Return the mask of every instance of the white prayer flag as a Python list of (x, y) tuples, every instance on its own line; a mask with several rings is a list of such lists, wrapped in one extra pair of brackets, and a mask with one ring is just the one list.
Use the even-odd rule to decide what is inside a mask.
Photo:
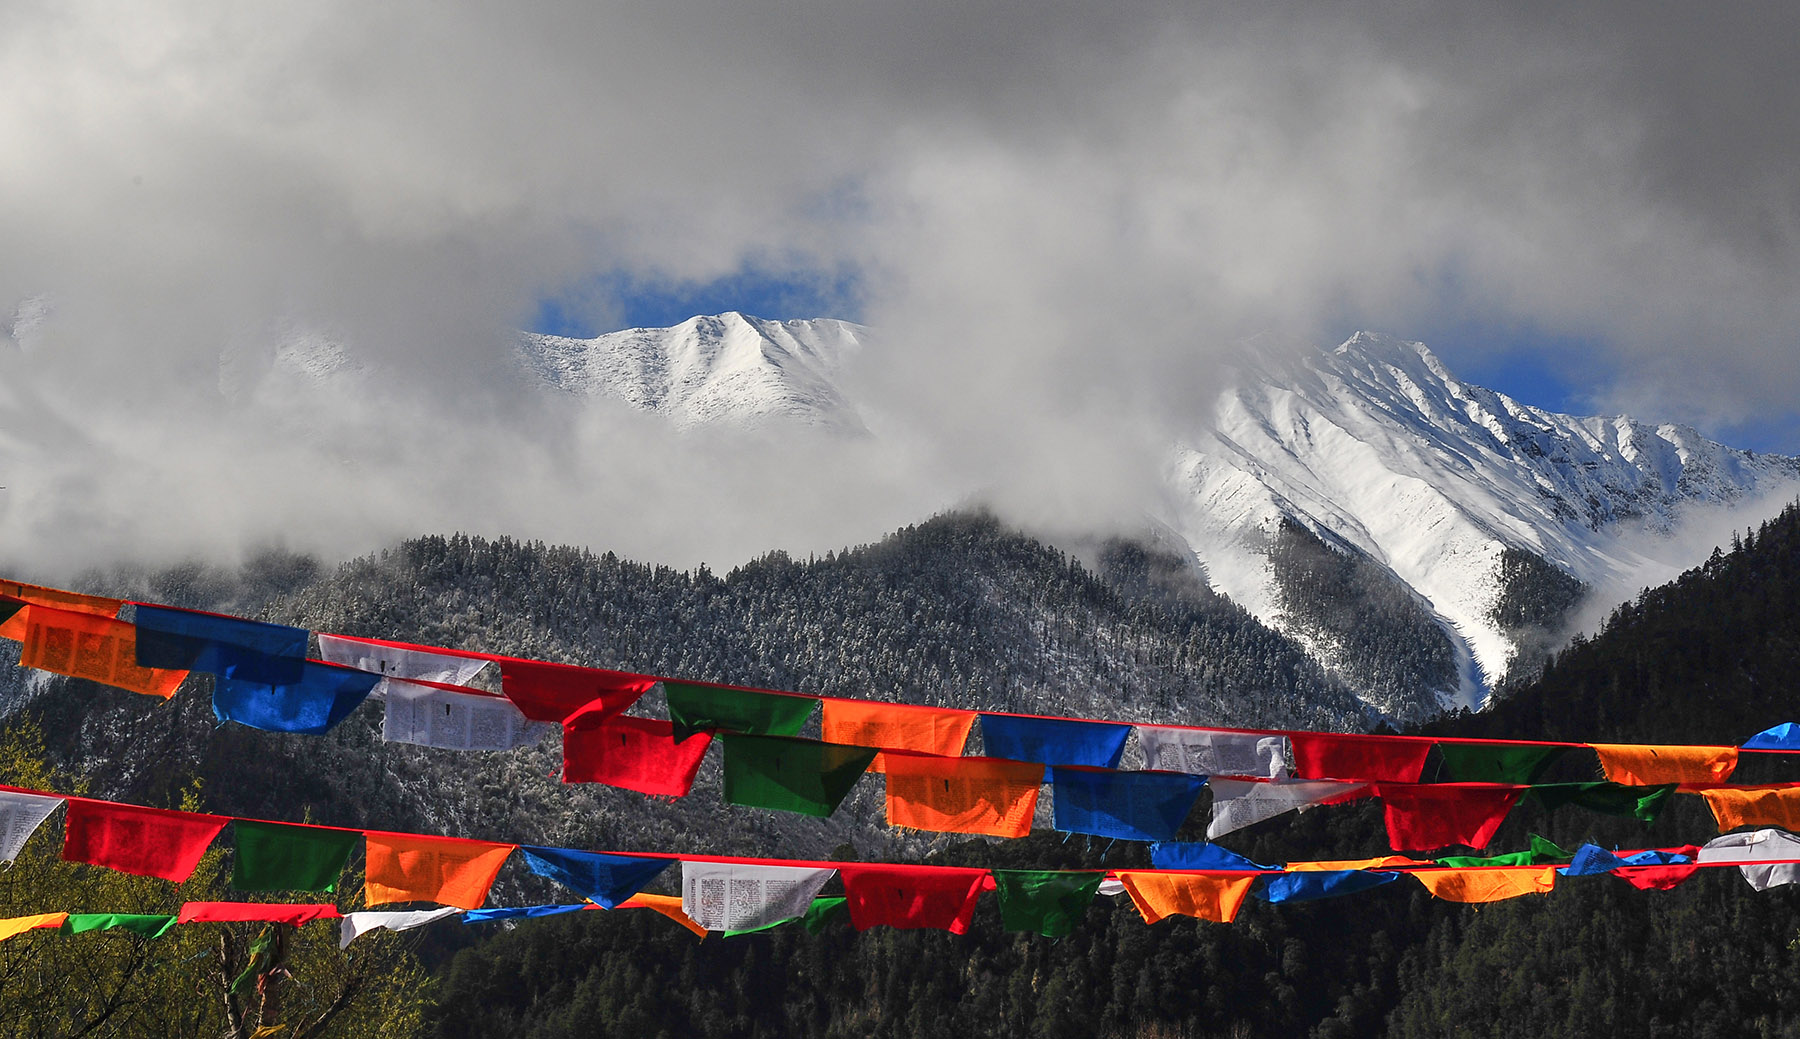
[(340, 949), (345, 948), (358, 936), (372, 930), (384, 928), (397, 931), (411, 929), (433, 921), (464, 912), (458, 907), (445, 907), (440, 909), (421, 911), (363, 911), (346, 914), (340, 923)]
[(1199, 775), (1252, 776), (1279, 779), (1288, 776), (1290, 756), (1285, 737), (1166, 726), (1139, 725), (1134, 727), (1145, 756), (1147, 769), (1182, 772)]
[(459, 693), (389, 678), (382, 735), (385, 741), (459, 750), (507, 750), (538, 742), (561, 727), (551, 723), (532, 723), (508, 698)]
[(742, 930), (803, 916), (817, 893), (837, 870), (833, 869), (683, 861), (683, 911), (699, 925), (713, 931)]
[(1702, 847), (1697, 858), (1699, 863), (1742, 863), (1740, 871), (1746, 881), (1759, 891), (1800, 881), (1800, 863), (1758, 864), (1758, 860), (1800, 859), (1800, 837), (1778, 829), (1766, 828), (1754, 831), (1727, 834), (1714, 839)]
[(1368, 784), (1326, 781), (1256, 782), (1213, 778), (1208, 781), (1213, 797), (1208, 837), (1212, 839), (1253, 824), (1292, 811), (1303, 811), (1322, 802), (1365, 788)]
[(393, 678), (466, 686), (490, 661), (453, 653), (394, 647), (359, 639), (322, 633), (318, 636), (321, 658), (328, 662)]
[(38, 827), (65, 799), (58, 797), (0, 791), (0, 861), (12, 862)]

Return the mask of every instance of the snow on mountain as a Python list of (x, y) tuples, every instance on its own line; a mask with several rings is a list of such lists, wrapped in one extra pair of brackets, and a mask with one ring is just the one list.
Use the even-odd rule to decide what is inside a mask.
[(666, 417), (680, 429), (720, 422), (752, 425), (784, 420), (846, 433), (865, 432), (854, 410), (843, 398), (835, 381), (842, 364), (861, 350), (867, 330), (852, 323), (830, 319), (770, 321), (734, 313), (694, 317), (671, 328), (635, 328), (584, 340), (531, 333), (521, 336), (517, 349), (521, 364), (551, 387), (582, 397), (613, 397)]

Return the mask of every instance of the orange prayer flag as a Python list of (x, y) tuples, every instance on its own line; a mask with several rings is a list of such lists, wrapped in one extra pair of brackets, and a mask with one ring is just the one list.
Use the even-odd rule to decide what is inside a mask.
[(0, 943), (31, 929), (46, 928), (60, 928), (69, 916), (67, 912), (57, 912), (0, 919)]
[[(0, 581), (0, 596), (9, 596), (33, 605), (43, 605), (71, 612), (114, 618), (126, 601), (11, 581)], [(0, 637), (24, 642), (26, 621), (20, 616), (16, 615), (0, 624)]]
[(1465, 903), (1482, 903), (1504, 900), (1528, 894), (1549, 892), (1554, 886), (1557, 867), (1552, 866), (1539, 870), (1502, 868), (1479, 868), (1428, 870), (1413, 873), (1435, 898)]
[(1120, 871), (1116, 874), (1147, 923), (1153, 924), (1169, 915), (1185, 915), (1227, 924), (1232, 921), (1259, 875), (1241, 873), (1223, 874)]
[[(977, 714), (972, 711), (914, 705), (823, 699), (821, 738), (825, 742), (910, 751), (948, 757), (961, 756)], [(872, 772), (886, 772), (885, 755), (878, 754), (869, 768)]]
[(470, 910), (482, 906), (498, 871), (516, 846), (451, 838), (378, 832), (365, 833), (366, 857), (365, 902), (370, 905), (392, 902), (429, 901)]
[(1608, 781), (1630, 786), (1650, 786), (1669, 783), (1691, 783), (1724, 782), (1734, 770), (1738, 757), (1738, 748), (1731, 746), (1680, 746), (1617, 744), (1590, 744), (1598, 755)]
[(706, 937), (708, 931), (686, 914), (682, 907), (682, 900), (680, 896), (646, 894), (638, 893), (615, 908), (620, 909), (644, 908), (656, 912), (674, 921), (702, 938)]
[(182, 670), (156, 669), (137, 666), (136, 626), (109, 617), (34, 604), (20, 611), (8, 623), (24, 620), (24, 636), (20, 659), (21, 666), (57, 673), (166, 699), (173, 695), (189, 672)]
[(1785, 786), (1752, 786), (1735, 788), (1699, 791), (1708, 802), (1721, 832), (1744, 826), (1772, 826), (1791, 831), (1800, 831), (1800, 788)]
[(1334, 860), (1299, 862), (1288, 862), (1285, 868), (1291, 872), (1329, 872), (1353, 870), (1388, 869), (1403, 867), (1433, 866), (1434, 862), (1418, 860), (1399, 855), (1392, 855), (1383, 857), (1354, 860)]
[(933, 831), (980, 834), (1005, 837), (1028, 836), (1044, 773), (1043, 764), (973, 757), (930, 757), (897, 752), (888, 755), (886, 808), (889, 825)]

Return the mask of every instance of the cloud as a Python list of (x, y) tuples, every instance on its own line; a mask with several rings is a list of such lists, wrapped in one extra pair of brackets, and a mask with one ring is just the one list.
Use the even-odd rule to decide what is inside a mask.
[[(0, 300), (52, 299), (14, 368), (50, 397), (6, 404), (9, 543), (184, 549), (286, 536), (353, 551), (401, 533), (459, 525), (719, 560), (784, 531), (828, 545), (875, 536), (893, 517), (988, 486), (1023, 514), (1099, 523), (1135, 513), (1156, 492), (1155, 451), (1197, 418), (1224, 350), (1252, 332), (1326, 343), (1362, 325), (1400, 333), (1486, 317), (1600, 344), (1617, 379), (1601, 399), (1704, 424), (1793, 409), (1800, 253), (1796, 83), (1783, 50), (1800, 17), (1788, 4), (1740, 5), (1725, 15), (1619, 4), (1337, 5), (878, 3), (808, 0), (773, 5), (552, 3), (251, 6), (184, 0), (128, 10), (101, 3), (13, 3), (0, 18)], [(616, 415), (605, 433), (542, 413), (505, 369), (505, 336), (553, 295), (620, 273), (619, 285), (709, 281), (742, 272), (858, 273), (857, 292), (885, 347), (859, 377), (889, 446), (791, 452), (714, 436), (674, 440)], [(344, 414), (308, 401), (315, 424), (220, 392), (221, 353), (262, 365), (294, 326), (323, 330), (387, 375), (383, 390)], [(283, 483), (300, 472), (337, 490), (321, 496)]]

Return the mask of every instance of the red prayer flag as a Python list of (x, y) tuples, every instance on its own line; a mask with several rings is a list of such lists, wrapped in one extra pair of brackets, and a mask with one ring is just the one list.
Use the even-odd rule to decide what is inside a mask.
[(536, 721), (561, 722), (577, 712), (613, 715), (625, 711), (656, 683), (656, 677), (603, 669), (502, 657), (493, 657), (500, 667), (503, 691), (527, 718)]
[(878, 926), (912, 929), (938, 929), (961, 935), (967, 932), (981, 892), (994, 884), (988, 871), (979, 869), (913, 865), (844, 863), (838, 866), (843, 882), (852, 924), (858, 931)]
[(702, 732), (678, 743), (673, 738), (673, 725), (670, 721), (619, 715), (608, 718), (596, 728), (582, 727), (591, 715), (581, 712), (568, 720), (564, 727), (564, 782), (598, 782), (651, 795), (682, 797), (688, 793), (712, 737)]
[(1420, 777), (1432, 746), (1430, 741), (1374, 736), (1295, 732), (1289, 735), (1294, 761), (1293, 774), (1298, 778), (1352, 780), (1401, 783), (1416, 783)]
[(1669, 890), (1688, 880), (1701, 866), (1698, 862), (1681, 864), (1618, 867), (1610, 872), (1640, 890)]
[(229, 821), (229, 817), (150, 808), (77, 798), (68, 798), (63, 860), (83, 862), (137, 875), (160, 877), (180, 884), (190, 876), (214, 839)]
[(1383, 800), (1391, 846), (1396, 850), (1429, 850), (1451, 845), (1465, 845), (1478, 849), (1485, 847), (1523, 792), (1523, 788), (1482, 784), (1380, 784), (1375, 787), (1375, 795)]
[(315, 920), (341, 918), (342, 914), (335, 904), (304, 904), (217, 902), (187, 902), (181, 907), (176, 923), (183, 924), (199, 922), (264, 922), (288, 924), (297, 926)]

